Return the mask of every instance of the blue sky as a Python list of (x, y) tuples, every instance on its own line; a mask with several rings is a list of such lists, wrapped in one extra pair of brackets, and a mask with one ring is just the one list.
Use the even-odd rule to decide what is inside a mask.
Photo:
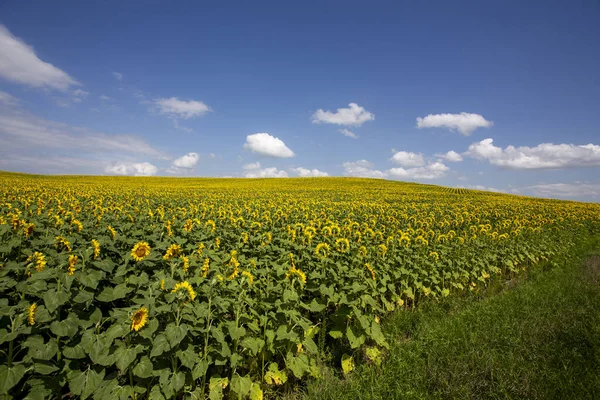
[(600, 112), (600, 5), (597, 1), (529, 2), (492, 1), (454, 2), (218, 2), (79, 2), (35, 2), (24, 0), (0, 4), (0, 170), (42, 173), (201, 176), (366, 176), (600, 202), (600, 137), (597, 116)]

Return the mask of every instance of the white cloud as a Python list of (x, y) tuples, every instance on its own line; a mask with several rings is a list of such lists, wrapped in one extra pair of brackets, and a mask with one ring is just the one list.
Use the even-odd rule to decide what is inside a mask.
[(42, 149), (51, 149), (55, 152), (60, 151), (67, 152), (87, 152), (95, 154), (100, 152), (130, 154), (141, 154), (160, 158), (164, 154), (151, 146), (142, 139), (129, 135), (114, 135), (91, 131), (84, 128), (71, 126), (66, 124), (47, 120), (21, 110), (0, 109), (0, 148), (8, 152), (21, 150)]
[(246, 136), (246, 142), (243, 147), (253, 152), (268, 156), (280, 158), (287, 158), (295, 156), (294, 152), (286, 146), (282, 140), (267, 133), (257, 133)]
[(600, 146), (592, 144), (582, 145), (542, 143), (534, 147), (524, 146), (520, 147), (508, 146), (503, 149), (494, 145), (491, 137), (478, 142), (471, 144), (465, 154), (471, 157), (489, 161), (491, 164), (512, 169), (536, 169), (580, 167), (591, 167), (600, 166)]
[(353, 132), (347, 129), (348, 128), (344, 128), (337, 131), (345, 136), (350, 137), (356, 139), (358, 138), (358, 135), (357, 135)]
[(292, 168), (290, 169), (291, 171), (296, 173), (301, 177), (325, 177), (330, 175), (326, 172), (320, 171), (317, 169), (312, 169), (312, 170), (300, 167), (296, 168)]
[(395, 178), (406, 179), (437, 179), (442, 178), (449, 169), (447, 166), (440, 162), (433, 162), (426, 165), (427, 166), (412, 168), (392, 168), (387, 171), (388, 174)]
[(425, 162), (423, 155), (420, 153), (415, 153), (402, 151), (398, 151), (392, 156), (391, 161), (398, 165), (405, 167), (415, 167), (424, 166)]
[(501, 193), (505, 193), (505, 191), (503, 190), (492, 187), (487, 187), (483, 185), (468, 185), (464, 186), (458, 186), (458, 188), (463, 188), (477, 190), (483, 191), (487, 191)]
[(354, 103), (350, 103), (348, 108), (338, 108), (336, 112), (326, 111), (319, 109), (312, 115), (312, 123), (327, 123), (348, 126), (359, 126), (368, 121), (375, 119), (375, 116), (364, 108)]
[(141, 163), (117, 163), (109, 165), (105, 167), (105, 171), (107, 174), (118, 175), (151, 176), (157, 173), (158, 169), (157, 167), (147, 162), (143, 162)]
[(436, 156), (450, 162), (459, 162), (463, 161), (463, 157), (458, 153), (452, 150), (451, 150), (446, 153), (442, 154), (436, 154)]
[(270, 167), (268, 168), (260, 169), (254, 168), (247, 170), (243, 174), (244, 177), (249, 178), (284, 178), (289, 176), (285, 171), (276, 169), (275, 167)]
[(19, 104), (20, 103), (19, 99), (6, 92), (0, 90), (0, 104), (2, 104), (6, 106), (15, 106)]
[(196, 152), (191, 152), (179, 158), (178, 158), (173, 162), (173, 166), (179, 168), (193, 168), (197, 164), (199, 160), (199, 156)]
[(577, 199), (586, 197), (596, 199), (600, 199), (600, 184), (581, 182), (577, 182), (573, 183), (565, 183), (541, 184), (530, 186), (523, 189), (531, 189), (535, 195), (543, 197), (551, 197), (569, 199)]
[(72, 92), (73, 96), (73, 102), (79, 103), (83, 101), (89, 94), (89, 92), (81, 89), (77, 89)]
[(187, 119), (204, 115), (206, 113), (212, 111), (209, 106), (201, 101), (191, 100), (188, 101), (180, 100), (176, 97), (169, 98), (160, 98), (154, 100), (154, 104), (158, 107), (159, 113), (167, 115), (171, 117)]
[(103, 94), (104, 95), (100, 95), (99, 98), (102, 101), (109, 101), (113, 100), (112, 98), (108, 96)]
[(113, 76), (116, 77), (114, 78), (120, 81), (123, 79), (124, 75), (121, 73), (117, 72), (113, 72)]
[(417, 128), (446, 128), (459, 131), (463, 135), (468, 136), (472, 134), (472, 132), (479, 128), (488, 128), (493, 126), (493, 122), (486, 120), (482, 115), (463, 112), (459, 114), (430, 114), (423, 118), (418, 116), (417, 121)]
[(253, 170), (260, 169), (261, 165), (258, 161), (254, 163), (250, 163), (243, 166), (243, 169), (246, 170)]
[(72, 86), (80, 85), (77, 81), (65, 72), (49, 63), (42, 61), (36, 54), (33, 48), (18, 38), (12, 35), (4, 25), (0, 25), (0, 76), (9, 81), (27, 85), (33, 87), (42, 88), (44, 87), (64, 91), (68, 90)]
[(373, 164), (368, 161), (363, 159), (358, 161), (352, 162), (344, 162), (343, 165), (345, 171), (345, 175), (350, 176), (358, 177), (377, 178), (384, 178), (388, 175), (386, 173), (378, 170), (373, 169)]

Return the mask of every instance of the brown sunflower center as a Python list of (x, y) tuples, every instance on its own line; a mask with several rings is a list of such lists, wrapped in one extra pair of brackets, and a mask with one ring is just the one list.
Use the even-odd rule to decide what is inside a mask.
[(136, 249), (135, 254), (139, 257), (144, 257), (146, 255), (146, 251), (145, 247), (141, 246), (140, 246)]

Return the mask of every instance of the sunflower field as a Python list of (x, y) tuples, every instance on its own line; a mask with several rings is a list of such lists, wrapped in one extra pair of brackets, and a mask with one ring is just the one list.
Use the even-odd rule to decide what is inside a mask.
[(356, 362), (380, 364), (388, 346), (379, 321), (392, 311), (413, 309), (424, 298), (436, 299), (481, 290), (493, 279), (509, 279), (525, 269), (552, 265), (555, 257), (572, 249), (580, 239), (600, 232), (600, 205), (533, 198), (388, 181), (350, 178), (240, 179), (133, 178), (67, 176), (62, 177), (0, 173), (0, 397), (37, 399), (67, 397), (103, 399), (135, 399), (203, 398), (263, 399), (293, 388), (305, 379), (318, 378), (325, 363), (349, 374)]

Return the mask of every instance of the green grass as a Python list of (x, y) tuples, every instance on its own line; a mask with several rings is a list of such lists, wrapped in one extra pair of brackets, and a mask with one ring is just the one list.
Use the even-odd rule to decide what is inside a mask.
[(520, 278), (517, 284), (497, 282), (481, 295), (450, 299), (442, 303), (430, 302), (413, 311), (400, 311), (383, 323), (391, 346), (381, 367), (362, 363), (346, 379), (330, 369), (322, 379), (310, 382), (302, 393), (292, 396), (310, 399), (515, 399), (591, 399), (600, 397), (600, 240), (591, 239), (575, 253), (561, 260), (557, 268), (541, 267)]

